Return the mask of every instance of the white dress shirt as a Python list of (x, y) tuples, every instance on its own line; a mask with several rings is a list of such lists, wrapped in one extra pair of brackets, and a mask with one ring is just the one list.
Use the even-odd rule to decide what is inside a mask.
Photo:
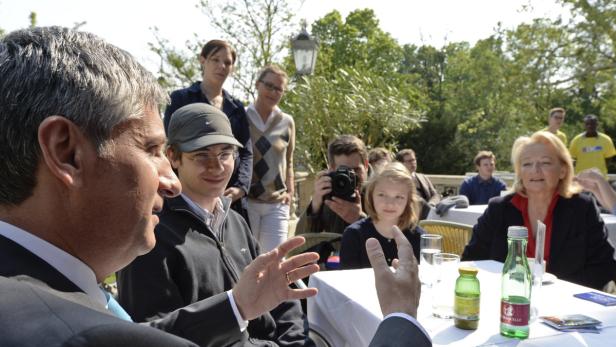
[(62, 274), (88, 295), (91, 299), (105, 307), (107, 306), (107, 301), (96, 280), (95, 274), (91, 268), (80, 260), (50, 243), (32, 234), (6, 222), (0, 221), (0, 235), (10, 239), (34, 254), (46, 262)]

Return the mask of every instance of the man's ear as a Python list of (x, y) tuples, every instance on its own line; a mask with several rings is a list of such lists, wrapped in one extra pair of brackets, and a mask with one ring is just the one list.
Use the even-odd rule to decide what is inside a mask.
[(177, 169), (181, 162), (181, 153), (176, 154), (170, 146), (166, 148), (166, 155), (173, 169)]
[(62, 116), (50, 116), (43, 120), (38, 129), (38, 139), (41, 150), (42, 158), (50, 173), (66, 185), (77, 185), (81, 184), (81, 176), (83, 168), (84, 150), (83, 146), (89, 143), (79, 128), (73, 122)]

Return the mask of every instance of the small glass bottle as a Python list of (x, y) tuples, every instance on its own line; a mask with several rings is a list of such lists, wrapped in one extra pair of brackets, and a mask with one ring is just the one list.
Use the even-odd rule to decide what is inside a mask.
[(502, 276), (501, 299), (501, 318), (500, 331), (501, 335), (521, 339), (529, 338), (529, 331), (530, 305), (532, 280), (531, 279), (531, 273), (526, 254), (528, 231), (525, 227), (515, 226), (508, 227), (508, 254), (503, 267)]
[(478, 327), (480, 307), (480, 283), (476, 276), (478, 272), (477, 268), (471, 267), (463, 266), (458, 269), (460, 275), (456, 281), (455, 289), (454, 312), (454, 323), (457, 328), (468, 330), (474, 330)]

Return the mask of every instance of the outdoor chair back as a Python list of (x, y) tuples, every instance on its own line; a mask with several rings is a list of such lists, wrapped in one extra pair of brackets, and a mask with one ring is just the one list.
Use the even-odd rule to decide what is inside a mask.
[(456, 254), (461, 256), (465, 247), (470, 240), (472, 232), (472, 226), (464, 224), (452, 222), (436, 220), (423, 220), (419, 222), (419, 226), (424, 229), (427, 233), (434, 234), (438, 234), (443, 237), (442, 244), (442, 252)]

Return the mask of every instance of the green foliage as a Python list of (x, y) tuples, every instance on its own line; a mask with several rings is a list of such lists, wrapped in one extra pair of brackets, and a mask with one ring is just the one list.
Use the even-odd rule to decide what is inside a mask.
[(498, 28), (492, 37), (478, 41), (472, 48), (466, 43), (453, 43), (441, 48), (405, 46), (400, 72), (419, 78), (419, 86), (429, 97), (428, 122), (420, 129), (407, 133), (400, 138), (401, 146), (415, 148), (422, 171), (433, 173), (460, 174), (474, 169), (471, 163), (472, 158), (478, 150), (487, 149), (496, 152), (499, 169), (512, 170), (509, 162), (511, 146), (517, 136), (527, 135), (546, 126), (548, 109), (558, 106), (567, 108), (567, 120), (563, 129), (570, 138), (582, 131), (581, 120), (586, 113), (598, 113), (609, 134), (611, 126), (616, 131), (616, 106), (615, 95), (614, 24), (616, 20), (616, 5), (611, 1), (562, 1), (573, 8), (575, 16), (571, 22), (563, 24), (561, 20), (538, 19), (508, 31)]
[(30, 28), (32, 28), (36, 26), (37, 24), (37, 16), (36, 12), (30, 12), (29, 16)]
[[(311, 171), (320, 170), (326, 166), (326, 153), (327, 143), (339, 134), (353, 134), (361, 138), (370, 147), (385, 147), (395, 150), (398, 136), (404, 132), (418, 127), (426, 110), (424, 96), (414, 85), (415, 79), (398, 73), (399, 63), (403, 56), (403, 50), (389, 34), (382, 31), (372, 9), (352, 11), (343, 21), (339, 12), (334, 11), (313, 23), (311, 31), (318, 39), (320, 44), (315, 75), (302, 78), (285, 97), (282, 108), (295, 117), (297, 125), (297, 140), (296, 161)], [(286, 59), (288, 69), (293, 72), (292, 61), (291, 57)]]
[(191, 83), (200, 78), (201, 74), (200, 66), (197, 58), (201, 48), (202, 44), (195, 34), (192, 40), (187, 40), (184, 44), (185, 48), (181, 49), (174, 46), (166, 39), (161, 36), (158, 27), (151, 28), (155, 38), (155, 43), (149, 42), (150, 50), (157, 54), (161, 61), (158, 73), (158, 82), (169, 91), (190, 85)]
[(317, 60), (316, 75), (323, 75), (333, 74), (338, 68), (351, 67), (361, 70), (378, 71), (385, 75), (395, 73), (402, 58), (402, 50), (390, 34), (384, 32), (378, 27), (379, 23), (372, 9), (364, 9), (351, 12), (343, 22), (339, 12), (333, 11), (316, 21), (312, 26), (312, 32), (320, 41), (320, 50)]
[(400, 88), (392, 87), (398, 83), (390, 80), (385, 76), (349, 68), (341, 68), (329, 76), (314, 76), (301, 79), (292, 91), (286, 95), (283, 109), (293, 115), (296, 121), (298, 149), (295, 153), (299, 162), (303, 163), (310, 172), (326, 167), (327, 143), (337, 135), (346, 134), (354, 134), (363, 139), (365, 143), (373, 147), (381, 146), (390, 147), (401, 133), (418, 125), (421, 115), (417, 106), (418, 101), (407, 95)]
[[(371, 9), (355, 10), (343, 18), (339, 12), (332, 11), (313, 23), (310, 31), (320, 42), (315, 75), (292, 82), (290, 91), (283, 100), (282, 108), (295, 117), (297, 124), (297, 163), (313, 170), (324, 168), (326, 145), (334, 136), (345, 133), (359, 135), (370, 147), (383, 146), (392, 149), (411, 147), (417, 152), (421, 172), (459, 174), (473, 170), (472, 159), (478, 150), (491, 150), (496, 153), (499, 170), (512, 170), (509, 161), (512, 142), (518, 137), (546, 127), (548, 109), (559, 106), (567, 109), (567, 120), (562, 130), (571, 138), (582, 131), (582, 117), (590, 112), (599, 115), (602, 130), (616, 137), (616, 3), (612, 0), (559, 0), (574, 15), (571, 20), (539, 18), (508, 31), (498, 26), (492, 35), (472, 45), (466, 42), (451, 42), (442, 47), (401, 45), (379, 27), (379, 21)], [(291, 30), (296, 27), (290, 5), (281, 0), (228, 0), (221, 2), (202, 0), (199, 4), (211, 25), (240, 52), (236, 82), (248, 96), (253, 93), (255, 72), (265, 64), (282, 60), (290, 76), (294, 71), (291, 53), (281, 57)], [(186, 85), (199, 77), (200, 72), (196, 57), (204, 41), (196, 35), (181, 49), (174, 48), (155, 31), (157, 41), (150, 46), (161, 58), (160, 81), (169, 88)]]
[(238, 53), (238, 61), (235, 68), (235, 79), (240, 89), (247, 95), (254, 96), (256, 79), (258, 71), (264, 66), (281, 60), (281, 54), (288, 44), (289, 39), (292, 28), (296, 28), (295, 13), (304, 1), (270, 0), (228, 0), (224, 2), (207, 0), (201, 0), (199, 7), (209, 20), (210, 25), (222, 34), (222, 38), (231, 43)]

